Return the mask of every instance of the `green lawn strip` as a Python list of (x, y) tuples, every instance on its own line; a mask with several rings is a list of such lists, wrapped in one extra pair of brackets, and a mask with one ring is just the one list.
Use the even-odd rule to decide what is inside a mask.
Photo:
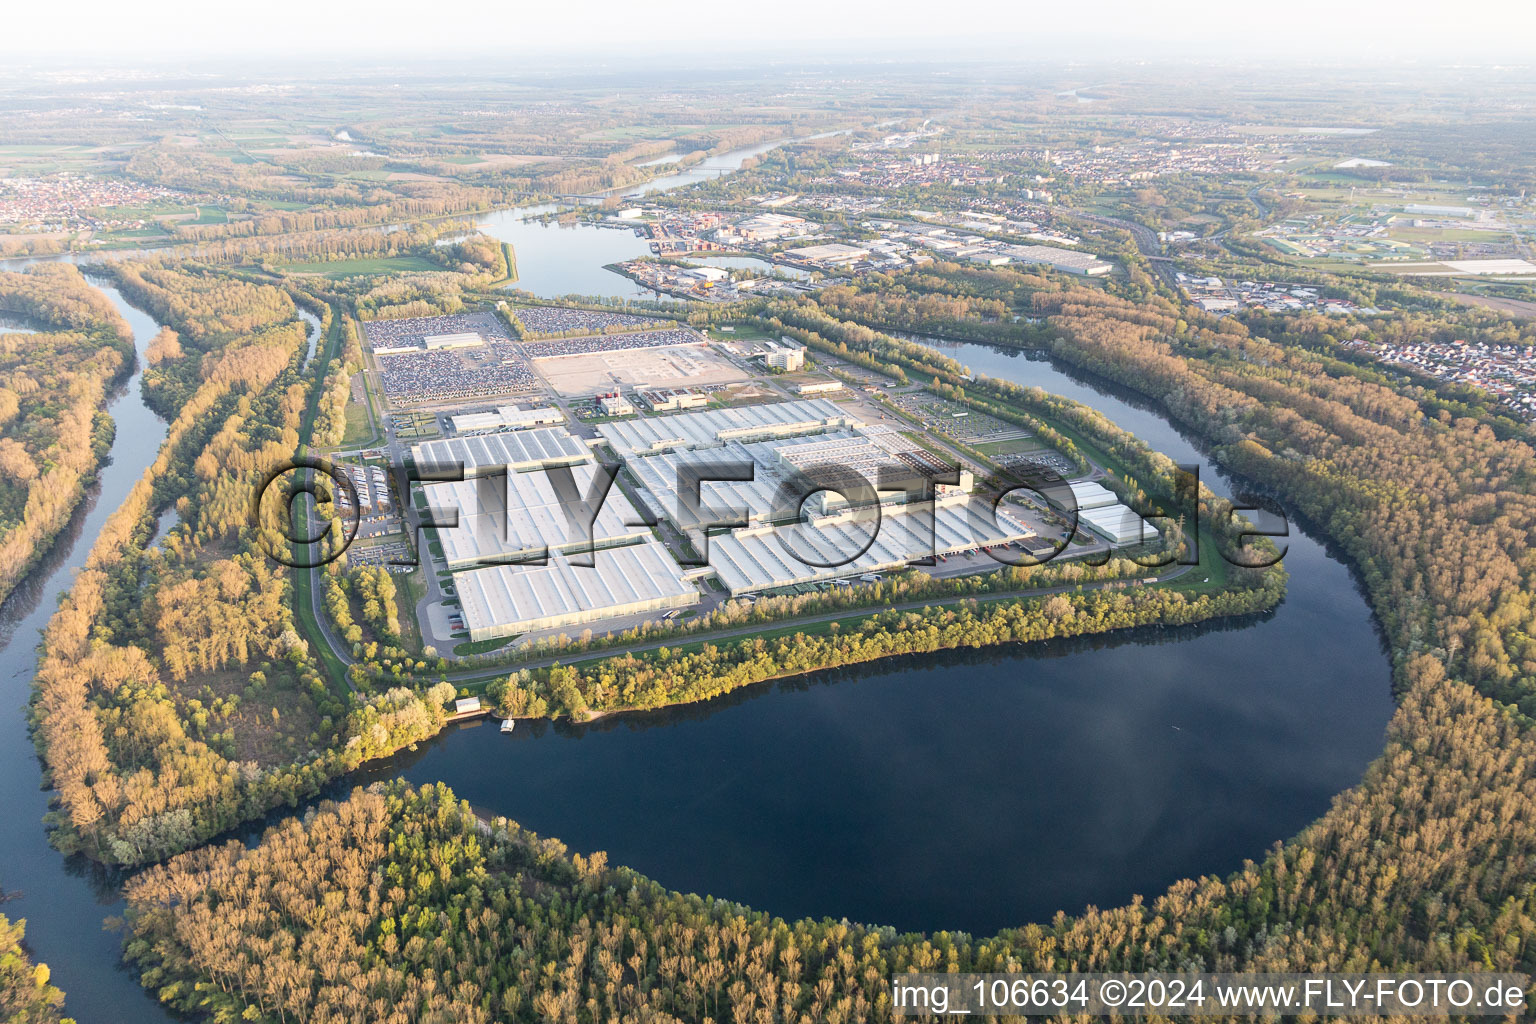
[(456, 644), (453, 651), (456, 656), (464, 657), (488, 653), (506, 646), (515, 640), (517, 636), (509, 636), (477, 641), (468, 641)]
[(338, 695), (345, 696), (350, 690), (346, 666), (330, 647), (315, 614), (312, 597), (313, 572), (307, 569), (296, 569), (293, 573), (294, 612), (300, 632), (307, 637), (312, 652), (318, 655), (319, 659), (332, 683), (332, 688)]
[(279, 264), (280, 269), (293, 273), (304, 274), (316, 274), (332, 279), (367, 275), (397, 273), (442, 271), (443, 267), (423, 257), (410, 255), (341, 260), (301, 262)]
[(359, 445), (366, 441), (370, 444), (374, 444), (374, 437), (370, 431), (368, 411), (363, 405), (356, 402), (349, 401), (344, 411), (345, 428), (342, 445), (348, 447)]
[[(342, 688), (339, 692), (344, 693), (349, 689), (346, 666), (331, 648), (314, 612), (313, 590), (313, 574), (308, 569), (297, 569), (292, 573), (295, 617), (300, 629), (318, 655), (333, 683)], [(315, 375), (301, 426), (301, 437), (309, 437), (312, 433), (327, 367), (337, 358), (341, 337), (342, 311), (333, 304), (331, 323), (321, 358), (312, 361)], [(300, 456), (308, 453), (310, 447), (305, 443), (300, 443)]]

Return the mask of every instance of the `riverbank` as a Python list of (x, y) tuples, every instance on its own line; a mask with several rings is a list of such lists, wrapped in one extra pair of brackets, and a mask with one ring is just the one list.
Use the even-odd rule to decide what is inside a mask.
[[(14, 369), (36, 386), (35, 376), (47, 379), (69, 372), (68, 405), (49, 420), (27, 423), (34, 434), (51, 421), (58, 435), (46, 449), (34, 453), (10, 440), (5, 472), (13, 481), (27, 484), (26, 496), (17, 521), (8, 525), (0, 542), (0, 602), (4, 601), (51, 552), (92, 486), (114, 441), (115, 426), (105, 407), (117, 398), (138, 367), (127, 323), (118, 316), (115, 323), (95, 319), (83, 336), (84, 352), (50, 353), (49, 364), (27, 372), (26, 358)], [(17, 281), (12, 288), (0, 281), (0, 293), (10, 294), (6, 308), (35, 320), (42, 329), (30, 337), (22, 353), (30, 353), (43, 344), (81, 332), (77, 325), (64, 331), (44, 319), (49, 310), (61, 316), (59, 302), (73, 303), (76, 317), (89, 315), (94, 292), (78, 271), (68, 271), (76, 276), (45, 285), (40, 281)], [(7, 387), (3, 394), (10, 408), (5, 417), (26, 416), (14, 391)], [(36, 395), (24, 395), (27, 405), (39, 404)], [(117, 360), (97, 358), (110, 351)], [(70, 363), (68, 371), (57, 364), (61, 360)]]
[(25, 714), (41, 636), (103, 527), (155, 456), (166, 425), (143, 402), (139, 386), (146, 348), (161, 326), (128, 303), (114, 287), (93, 282), (92, 288), (109, 300), (130, 327), (136, 357), (129, 374), (108, 396), (104, 409), (116, 425), (110, 451), (96, 471), (94, 482), (50, 550), (0, 607), (0, 767), (13, 784), (0, 788), (0, 816), (11, 825), (0, 832), (0, 880), (11, 899), (4, 908), (8, 916), (27, 918), (27, 948), (50, 970), (52, 983), (66, 991), (67, 1013), (81, 1021), (111, 1020), (127, 1024), (174, 1024), (176, 1018), (140, 987), (136, 978), (119, 969), (121, 939), (102, 928), (103, 916), (120, 913), (119, 877), (90, 863), (63, 857), (50, 847), (43, 822), (53, 794), (36, 785), (39, 769)]

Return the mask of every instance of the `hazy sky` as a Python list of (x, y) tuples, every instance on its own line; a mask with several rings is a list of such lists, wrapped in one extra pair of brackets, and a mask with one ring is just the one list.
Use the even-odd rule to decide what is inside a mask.
[(625, 3), (596, 0), (439, 0), (412, 3), (399, 0), (266, 0), (253, 4), (190, 0), (6, 0), (0, 51), (18, 57), (190, 57), (229, 54), (419, 54), (424, 57), (494, 52), (514, 61), (521, 52), (626, 52), (638, 58), (704, 46), (716, 54), (821, 55), (835, 49), (870, 57), (932, 49), (985, 51), (991, 56), (1006, 48), (1032, 59), (1178, 55), (1409, 58), (1536, 61), (1536, 0), (1483, 0), (1475, 4), (1394, 0), (1239, 0), (1085, 0), (1079, 3), (984, 0), (759, 0), (641, 0)]

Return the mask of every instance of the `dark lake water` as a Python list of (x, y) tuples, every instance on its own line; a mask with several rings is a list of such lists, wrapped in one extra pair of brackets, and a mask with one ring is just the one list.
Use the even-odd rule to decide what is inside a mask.
[[(1292, 582), (1286, 602), (1272, 615), (1212, 629), (1152, 630), (1063, 644), (903, 659), (760, 687), (699, 707), (607, 719), (588, 726), (521, 726), (510, 738), (482, 725), (449, 733), (374, 773), (447, 783), (463, 798), (585, 852), (598, 849), (674, 888), (735, 900), (790, 918), (828, 916), (915, 930), (958, 929), (981, 933), (1159, 893), (1181, 877), (1234, 870), (1314, 820), (1380, 750), (1391, 707), (1388, 665), (1369, 612), (1346, 567), (1293, 525), (1286, 562)], [(982, 346), (942, 344), (943, 350), (979, 371), (1086, 400), (1178, 461), (1202, 466), (1202, 479), (1221, 493), (1228, 482), (1160, 416), (1107, 386), (1068, 373), (1043, 360)]]

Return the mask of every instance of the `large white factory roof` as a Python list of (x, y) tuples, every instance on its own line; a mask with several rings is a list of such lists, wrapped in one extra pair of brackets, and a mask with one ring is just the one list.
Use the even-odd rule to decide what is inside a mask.
[(1001, 248), (1002, 252), (1023, 263), (1046, 264), (1061, 270), (1084, 275), (1096, 276), (1108, 273), (1114, 269), (1113, 265), (1099, 259), (1092, 254), (1050, 246), (1036, 245), (1008, 245)]
[(743, 441), (818, 431), (832, 427), (852, 425), (856, 420), (834, 402), (824, 398), (702, 411), (606, 423), (598, 427), (599, 432), (622, 458), (671, 448), (680, 449), (717, 446), (732, 440)]
[(1110, 506), (1082, 510), (1079, 514), (1079, 520), (1110, 539), (1118, 547), (1156, 540), (1159, 530), (1127, 506), (1118, 503)]
[(525, 410), (512, 406), (501, 406), (492, 412), (481, 412), (456, 415), (452, 417), (454, 429), (461, 434), (504, 429), (518, 429), (542, 425), (562, 423), (565, 418), (558, 408), (551, 406)]
[[(732, 513), (701, 517), (685, 507), (678, 488), (680, 468), (691, 466), (697, 467), (706, 460), (700, 452), (659, 453), (646, 457), (629, 459), (626, 464), (641, 486), (643, 495), (656, 514), (669, 520), (680, 529), (688, 531), (734, 518)], [(752, 449), (759, 447), (732, 444), (706, 454), (716, 460), (734, 463), (753, 462), (755, 475), (751, 481), (704, 480), (700, 483), (700, 509), (745, 510), (748, 522), (760, 521), (770, 515), (780, 480), (768, 465), (754, 457)]]
[[(593, 521), (591, 508), (584, 502), (567, 512), (560, 502), (549, 473), (539, 470), (506, 475), (504, 488), (491, 478), (425, 485), (424, 492), (432, 509), (459, 509), (459, 526), (437, 531), (448, 566), (513, 560), (543, 550), (559, 551), (584, 544), (581, 524), (591, 522), (591, 542), (600, 547), (624, 540), (649, 537), (649, 529), (617, 484), (610, 487)], [(585, 500), (598, 469), (590, 463), (576, 464), (571, 471), (577, 493)]]
[[(668, 519), (681, 530), (689, 531), (742, 519), (733, 514), (745, 510), (748, 523), (772, 521), (781, 510), (776, 508), (785, 479), (798, 479), (824, 465), (859, 476), (873, 489), (880, 487), (882, 470), (916, 472), (914, 460), (926, 465), (939, 462), (893, 429), (878, 425), (743, 444), (733, 443), (702, 451), (666, 452), (626, 460), (653, 512)], [(721, 515), (698, 515), (684, 505), (679, 489), (679, 470), (713, 461), (736, 465), (752, 463), (754, 477), (748, 481), (703, 480), (700, 489), (700, 508), (724, 510)], [(848, 501), (829, 493), (815, 492), (823, 498), (809, 504), (814, 508), (841, 506)], [(878, 491), (879, 499), (888, 503), (906, 499), (900, 491)], [(807, 493), (795, 495), (802, 499), (813, 497), (805, 480), (796, 486)], [(799, 507), (787, 510), (790, 515), (799, 515)], [(969, 488), (968, 473), (961, 480)]]
[[(816, 522), (741, 530), (709, 538), (708, 561), (732, 594), (736, 594), (896, 568), (921, 558), (1010, 542), (1033, 536), (1033, 532), (1000, 508), (993, 522), (990, 503), (981, 498), (956, 504), (936, 506), (930, 516), (927, 506), (883, 511), (873, 543), (869, 543), (870, 532), (877, 529), (872, 517), (832, 517)], [(868, 549), (849, 559), (867, 545)]]
[(583, 441), (564, 430), (549, 428), (467, 437), (459, 437), (423, 442), (412, 447), (411, 456), (418, 466), (443, 466), (462, 462), (467, 477), (493, 473), (504, 468), (511, 473), (548, 464), (568, 464), (591, 459), (591, 452)]
[(470, 637), (480, 639), (696, 603), (699, 591), (683, 579), (678, 566), (659, 543), (649, 538), (641, 543), (596, 551), (593, 567), (573, 566), (564, 555), (553, 555), (546, 566), (498, 566), (458, 573), (454, 578)]
[(1085, 510), (1117, 504), (1119, 500), (1115, 494), (1096, 482), (1076, 482), (1069, 485), (1079, 510)]

